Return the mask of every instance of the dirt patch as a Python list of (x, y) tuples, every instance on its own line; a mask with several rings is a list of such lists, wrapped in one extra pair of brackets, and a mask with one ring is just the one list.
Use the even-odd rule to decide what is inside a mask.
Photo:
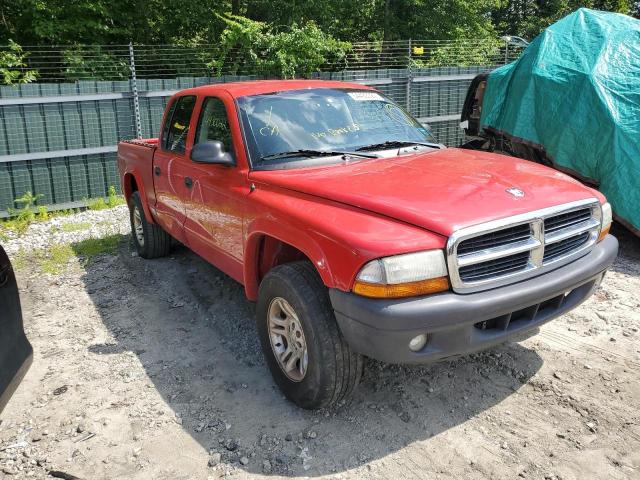
[(148, 262), (133, 255), (126, 236), (114, 255), (97, 255), (88, 262), (74, 259), (60, 275), (46, 275), (27, 261), (19, 274), (26, 327), (35, 351), (34, 364), (2, 416), (0, 427), (0, 473), (7, 478), (44, 478), (51, 469), (86, 479), (186, 479), (321, 476), (350, 479), (476, 478), (511, 479), (519, 477), (541, 479), (640, 478), (640, 241), (620, 230), (621, 255), (595, 296), (576, 310), (542, 328), (540, 334), (520, 344), (508, 344), (491, 351), (425, 367), (401, 367), (368, 361), (365, 378), (352, 400), (331, 411), (306, 412), (287, 402), (276, 388), (263, 361), (255, 331), (252, 303), (246, 302), (242, 287), (184, 248), (176, 248), (171, 257)]

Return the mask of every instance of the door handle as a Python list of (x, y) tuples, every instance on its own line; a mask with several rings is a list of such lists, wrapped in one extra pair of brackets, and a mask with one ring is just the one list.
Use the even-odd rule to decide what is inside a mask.
[(189, 177), (185, 177), (184, 182), (187, 188), (191, 188), (193, 184), (193, 182), (191, 178)]
[(154, 169), (154, 173), (156, 176), (160, 176), (161, 172), (161, 170), (159, 166), (155, 166)]

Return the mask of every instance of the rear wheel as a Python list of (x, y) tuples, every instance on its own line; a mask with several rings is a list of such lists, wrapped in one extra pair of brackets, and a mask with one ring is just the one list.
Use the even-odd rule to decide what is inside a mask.
[(342, 336), (337, 326), (326, 288), (310, 262), (296, 262), (272, 268), (261, 282), (256, 313), (257, 327), (264, 354), (274, 379), (287, 398), (302, 408), (311, 409), (332, 406), (350, 395), (359, 382), (362, 374), (363, 364), (362, 356), (352, 351)]
[(142, 257), (148, 259), (156, 258), (168, 255), (171, 247), (171, 237), (159, 226), (148, 222), (145, 215), (139, 193), (137, 191), (132, 194), (129, 204), (131, 225), (133, 241), (136, 247), (137, 253)]

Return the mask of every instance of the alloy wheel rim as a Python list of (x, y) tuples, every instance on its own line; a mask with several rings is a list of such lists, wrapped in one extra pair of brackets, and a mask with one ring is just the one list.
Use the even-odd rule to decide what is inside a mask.
[(270, 302), (268, 313), (268, 322), (269, 336), (272, 350), (279, 366), (285, 375), (294, 382), (299, 382), (303, 380), (306, 374), (308, 366), (308, 352), (304, 332), (300, 321), (293, 307), (284, 298), (276, 297)]
[(136, 205), (133, 212), (133, 218), (134, 232), (138, 243), (142, 248), (144, 245), (144, 233), (141, 214), (139, 209)]

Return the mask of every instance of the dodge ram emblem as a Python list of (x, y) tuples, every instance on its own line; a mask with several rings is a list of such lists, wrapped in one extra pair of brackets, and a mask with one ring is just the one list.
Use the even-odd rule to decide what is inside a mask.
[(525, 196), (525, 195), (524, 191), (514, 187), (513, 187), (506, 189), (506, 193), (507, 192), (517, 198), (521, 198)]

